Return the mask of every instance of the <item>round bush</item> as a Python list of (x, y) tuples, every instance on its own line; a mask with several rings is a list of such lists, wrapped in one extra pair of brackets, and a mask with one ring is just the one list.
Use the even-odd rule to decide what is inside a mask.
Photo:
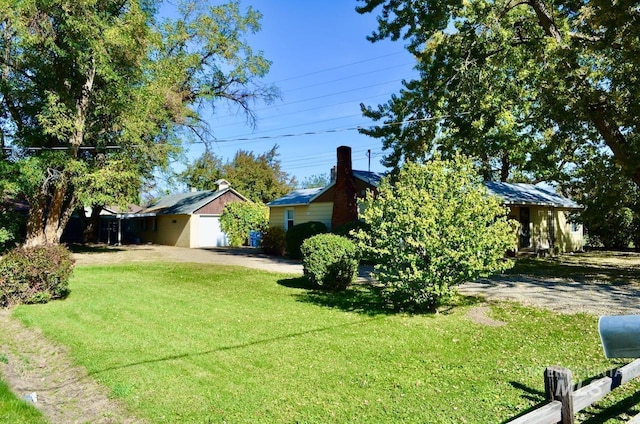
[(294, 259), (300, 259), (302, 255), (300, 250), (303, 242), (307, 239), (315, 235), (320, 234), (327, 233), (327, 228), (324, 223), (316, 221), (312, 221), (292, 226), (286, 233), (286, 242), (287, 252), (290, 257)]
[(68, 283), (72, 272), (74, 261), (70, 251), (63, 246), (57, 245), (47, 245), (30, 248), (17, 248), (7, 253), (0, 262), (0, 306), (6, 306), (23, 303), (45, 303), (52, 299), (65, 297), (68, 293)]
[(362, 221), (356, 220), (357, 221), (352, 221), (344, 224), (334, 229), (331, 233), (343, 236), (351, 240), (355, 240), (355, 234), (359, 231), (363, 231), (367, 232), (369, 230), (370, 226)]
[(304, 241), (301, 247), (304, 275), (317, 287), (332, 290), (344, 290), (354, 281), (357, 275), (359, 262), (357, 249), (355, 244), (347, 238), (333, 234), (320, 234), (311, 237)]
[(286, 239), (285, 230), (280, 227), (270, 227), (262, 233), (261, 244), (264, 253), (271, 255), (280, 256), (284, 256), (286, 251)]

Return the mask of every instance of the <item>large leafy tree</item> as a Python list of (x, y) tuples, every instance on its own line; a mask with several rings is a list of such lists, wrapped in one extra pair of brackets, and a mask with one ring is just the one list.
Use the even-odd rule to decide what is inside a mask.
[(213, 188), (217, 179), (224, 178), (231, 183), (232, 187), (254, 202), (266, 203), (285, 194), (295, 188), (297, 182), (289, 174), (282, 170), (278, 152), (278, 146), (275, 145), (265, 153), (259, 154), (244, 150), (238, 150), (231, 161), (223, 162), (220, 158), (208, 151), (187, 166), (187, 169), (178, 175), (178, 180), (188, 186), (203, 190)]
[(304, 189), (315, 188), (320, 188), (325, 187), (330, 184), (330, 177), (326, 174), (316, 174), (309, 176), (304, 179), (298, 184), (298, 188)]
[(213, 189), (217, 180), (223, 178), (223, 168), (224, 164), (222, 159), (214, 154), (210, 150), (206, 150), (202, 155), (187, 165), (186, 169), (177, 175), (176, 178), (180, 183), (185, 184), (188, 188), (192, 188), (202, 190)]
[(264, 153), (257, 155), (252, 152), (240, 150), (236, 153), (232, 161), (230, 161), (224, 169), (224, 175), (233, 185), (233, 187), (254, 201), (266, 203), (277, 198), (282, 196), (295, 188), (296, 184), (295, 178), (289, 176), (289, 174), (282, 170), (277, 150), (278, 146), (274, 145), (270, 150)]
[(405, 88), (386, 103), (377, 107), (363, 107), (364, 114), (382, 123), (366, 133), (383, 139), (384, 148), (391, 150), (386, 157), (387, 165), (398, 167), (405, 159), (421, 159), (438, 149), (444, 152), (463, 151), (485, 165), (485, 179), (491, 171), (499, 171), (499, 178), (561, 179), (569, 165), (592, 146), (607, 145), (626, 174), (640, 186), (640, 142), (638, 132), (640, 109), (640, 81), (636, 75), (640, 62), (640, 9), (635, 1), (612, 2), (596, 0), (577, 1), (511, 0), (452, 0), (416, 2), (411, 0), (359, 0), (364, 4), (356, 9), (361, 13), (379, 12), (378, 29), (369, 37), (371, 41), (405, 39), (408, 50), (416, 57), (419, 78), (405, 82)]
[(587, 241), (590, 245), (616, 249), (627, 248), (632, 242), (636, 248), (640, 245), (640, 188), (634, 184), (622, 171), (609, 154), (600, 154), (593, 157), (576, 171), (576, 176), (571, 187), (575, 199), (586, 208), (576, 219), (580, 219), (584, 224), (587, 230), (588, 237)]
[(179, 5), (175, 19), (157, 20), (154, 16), (157, 3), (151, 0), (87, 1), (55, 0), (44, 2), (33, 0), (1, 0), (0, 7), (0, 113), (3, 147), (11, 147), (13, 154), (1, 158), (16, 164), (20, 170), (17, 180), (30, 205), (26, 245), (57, 243), (75, 207), (84, 204), (124, 203), (135, 199), (142, 180), (151, 176), (153, 168), (166, 166), (171, 155), (177, 152), (185, 135), (191, 134), (204, 140), (210, 135), (199, 114), (203, 106), (225, 100), (232, 102), (251, 115), (251, 101), (257, 98), (271, 99), (273, 89), (255, 84), (268, 70), (269, 64), (260, 53), (254, 53), (244, 40), (245, 34), (259, 30), (259, 14), (249, 7), (243, 14), (236, 2), (213, 6), (187, 0)]

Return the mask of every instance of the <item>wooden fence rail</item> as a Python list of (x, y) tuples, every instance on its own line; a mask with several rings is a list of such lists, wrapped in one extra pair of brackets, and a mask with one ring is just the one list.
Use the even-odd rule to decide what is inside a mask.
[[(603, 398), (612, 391), (619, 387), (640, 376), (640, 358), (628, 364), (612, 371), (611, 375), (593, 381), (584, 387), (574, 388), (571, 370), (560, 367), (547, 367), (544, 372), (546, 397), (549, 403), (531, 412), (521, 416), (509, 422), (509, 424), (572, 424), (575, 419), (575, 414)], [(630, 420), (627, 424), (640, 424), (640, 414)]]

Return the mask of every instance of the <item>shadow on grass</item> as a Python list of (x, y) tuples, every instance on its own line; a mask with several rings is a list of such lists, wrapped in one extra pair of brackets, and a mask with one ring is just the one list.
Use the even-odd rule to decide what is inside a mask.
[(182, 359), (199, 357), (214, 354), (220, 352), (239, 350), (254, 346), (275, 343), (285, 340), (304, 336), (317, 333), (330, 332), (334, 330), (347, 327), (360, 326), (372, 321), (378, 320), (383, 317), (368, 317), (357, 321), (314, 328), (310, 329), (256, 340), (248, 342), (229, 345), (203, 351), (170, 355), (152, 359), (138, 361), (125, 364), (116, 365), (90, 372), (89, 375), (95, 375), (112, 370), (129, 368), (141, 365), (150, 364)]
[[(587, 416), (581, 422), (584, 424), (598, 424), (619, 417), (623, 414), (634, 416), (640, 413), (640, 409), (638, 409), (638, 404), (640, 401), (640, 394), (636, 393), (608, 407), (601, 407), (597, 405), (592, 406), (583, 411), (582, 414)], [(621, 423), (627, 421), (620, 418)]]
[(325, 307), (336, 308), (344, 311), (361, 313), (369, 316), (394, 314), (398, 312), (390, 305), (385, 302), (380, 294), (381, 288), (368, 284), (355, 284), (343, 291), (328, 291), (315, 289), (315, 288), (306, 277), (279, 279), (277, 283), (287, 288), (304, 289), (305, 291), (294, 295), (298, 301), (309, 303)]
[(534, 389), (519, 382), (511, 381), (510, 383), (514, 388), (523, 392), (521, 396), (523, 398), (537, 403), (529, 408), (520, 412), (518, 415), (515, 415), (501, 422), (505, 424), (515, 419), (525, 415), (534, 411), (544, 406), (548, 403), (545, 399), (545, 393), (541, 391)]
[(277, 281), (278, 284), (285, 287), (290, 288), (298, 289), (313, 290), (315, 289), (311, 283), (307, 278), (303, 277), (297, 277), (295, 278), (291, 278), (281, 279)]
[(307, 278), (303, 277), (279, 279), (278, 284), (285, 287), (306, 290), (293, 296), (299, 301), (330, 308), (336, 308), (348, 312), (355, 312), (371, 316), (404, 313), (429, 316), (438, 313), (447, 314), (457, 307), (474, 305), (485, 301), (481, 296), (466, 296), (458, 295), (453, 297), (448, 303), (441, 306), (435, 311), (413, 311), (398, 309), (382, 297), (382, 287), (367, 283), (355, 284), (343, 291), (329, 291), (316, 289)]

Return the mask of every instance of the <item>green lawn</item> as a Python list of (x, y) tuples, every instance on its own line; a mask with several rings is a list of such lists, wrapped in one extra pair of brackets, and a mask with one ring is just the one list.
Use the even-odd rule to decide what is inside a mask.
[[(41, 328), (49, 337), (69, 347), (74, 359), (125, 403), (133, 413), (152, 422), (335, 422), (500, 423), (544, 401), (542, 371), (548, 364), (570, 367), (578, 379), (592, 377), (614, 365), (604, 358), (598, 341), (596, 317), (581, 315), (566, 316), (510, 304), (492, 305), (492, 318), (508, 322), (504, 327), (489, 327), (473, 323), (466, 315), (471, 306), (459, 306), (435, 315), (392, 314), (385, 310), (366, 288), (359, 287), (344, 294), (327, 294), (307, 290), (302, 279), (247, 269), (193, 264), (158, 263), (80, 267), (75, 270), (68, 300), (16, 308), (13, 315), (27, 324)], [(606, 414), (633, 409), (638, 399), (631, 398)], [(634, 383), (607, 402), (613, 404), (640, 387)], [(604, 422), (597, 409), (581, 416), (589, 422)]]
[(17, 398), (15, 396), (4, 382), (0, 381), (0, 423), (40, 424), (46, 423), (40, 412), (32, 406)]

